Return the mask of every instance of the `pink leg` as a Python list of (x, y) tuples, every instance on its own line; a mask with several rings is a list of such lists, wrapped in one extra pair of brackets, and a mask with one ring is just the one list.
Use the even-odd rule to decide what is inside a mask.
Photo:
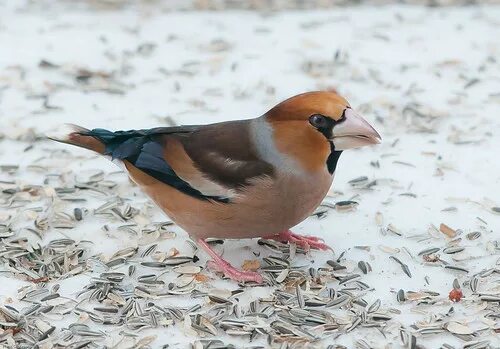
[(208, 264), (209, 268), (222, 273), (226, 276), (233, 280), (240, 282), (247, 281), (252, 281), (258, 283), (262, 283), (263, 281), (262, 276), (256, 272), (246, 271), (242, 271), (235, 268), (228, 262), (221, 257), (212, 249), (210, 245), (206, 243), (203, 239), (199, 239), (197, 242), (208, 254), (212, 259)]
[(310, 248), (324, 250), (329, 250), (327, 249), (333, 250), (328, 245), (324, 244), (320, 238), (312, 236), (304, 236), (292, 233), (289, 229), (288, 231), (280, 233), (279, 234), (265, 237), (263, 238), (270, 239), (281, 241), (285, 241), (290, 243), (294, 243), (308, 251)]

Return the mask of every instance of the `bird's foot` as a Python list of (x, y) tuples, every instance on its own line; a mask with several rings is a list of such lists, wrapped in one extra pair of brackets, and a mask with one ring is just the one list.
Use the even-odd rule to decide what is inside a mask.
[(210, 256), (213, 259), (207, 263), (209, 269), (213, 270), (217, 272), (221, 272), (227, 277), (238, 282), (252, 281), (260, 284), (263, 282), (263, 278), (259, 273), (250, 271), (243, 271), (239, 270), (234, 267), (228, 262), (221, 257), (212, 249), (210, 245), (206, 243), (203, 239), (199, 239), (198, 243)]
[(234, 267), (226, 261), (222, 259), (221, 261), (217, 261), (213, 260), (207, 263), (209, 269), (217, 272), (221, 272), (227, 277), (238, 282), (252, 281), (261, 284), (263, 280), (262, 276), (256, 272), (239, 270)]
[(265, 237), (267, 239), (271, 239), (284, 242), (294, 243), (299, 246), (303, 248), (307, 251), (311, 248), (316, 249), (324, 250), (328, 250), (328, 249), (332, 250), (332, 248), (322, 242), (323, 240), (317, 237), (311, 236), (304, 236), (295, 234), (288, 230), (279, 234)]

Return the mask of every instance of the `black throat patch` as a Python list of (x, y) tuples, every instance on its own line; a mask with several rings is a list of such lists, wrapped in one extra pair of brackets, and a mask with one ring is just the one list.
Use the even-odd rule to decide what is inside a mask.
[(330, 144), (331, 152), (327, 159), (327, 162), (326, 162), (329, 174), (333, 174), (334, 173), (340, 156), (342, 152), (343, 151), (336, 151), (333, 142), (330, 141)]

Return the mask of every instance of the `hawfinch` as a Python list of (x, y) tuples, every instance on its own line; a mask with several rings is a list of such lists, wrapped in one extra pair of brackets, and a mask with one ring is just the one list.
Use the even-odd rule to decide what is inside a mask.
[(195, 126), (161, 127), (146, 130), (110, 131), (103, 129), (86, 129), (74, 126), (69, 134), (55, 140), (89, 149), (122, 162), (132, 180), (178, 225), (186, 231), (211, 257), (210, 267), (239, 282), (250, 281), (261, 283), (263, 278), (256, 272), (238, 270), (217, 254), (205, 240), (209, 238), (229, 238), (234, 239), (263, 237), (295, 243), (305, 248), (328, 249), (319, 238), (294, 234), (289, 229), (311, 215), (329, 191), (340, 155), (344, 150), (379, 143), (381, 138), (375, 129), (351, 108), (345, 99), (333, 92), (309, 92), (286, 99), (258, 118)]

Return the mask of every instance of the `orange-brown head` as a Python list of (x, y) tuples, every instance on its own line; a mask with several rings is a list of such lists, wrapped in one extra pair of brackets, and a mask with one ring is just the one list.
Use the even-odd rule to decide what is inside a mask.
[[(360, 116), (353, 111), (349, 104), (344, 98), (333, 92), (321, 91), (299, 94), (280, 103), (267, 112), (264, 117), (273, 127), (275, 145), (280, 152), (298, 160), (307, 171), (316, 171), (325, 167), (325, 162), (327, 163), (329, 172), (333, 172), (338, 156), (342, 150), (360, 147), (367, 145), (380, 143), (381, 138), (377, 131)], [(335, 161), (331, 165), (328, 161)]]

